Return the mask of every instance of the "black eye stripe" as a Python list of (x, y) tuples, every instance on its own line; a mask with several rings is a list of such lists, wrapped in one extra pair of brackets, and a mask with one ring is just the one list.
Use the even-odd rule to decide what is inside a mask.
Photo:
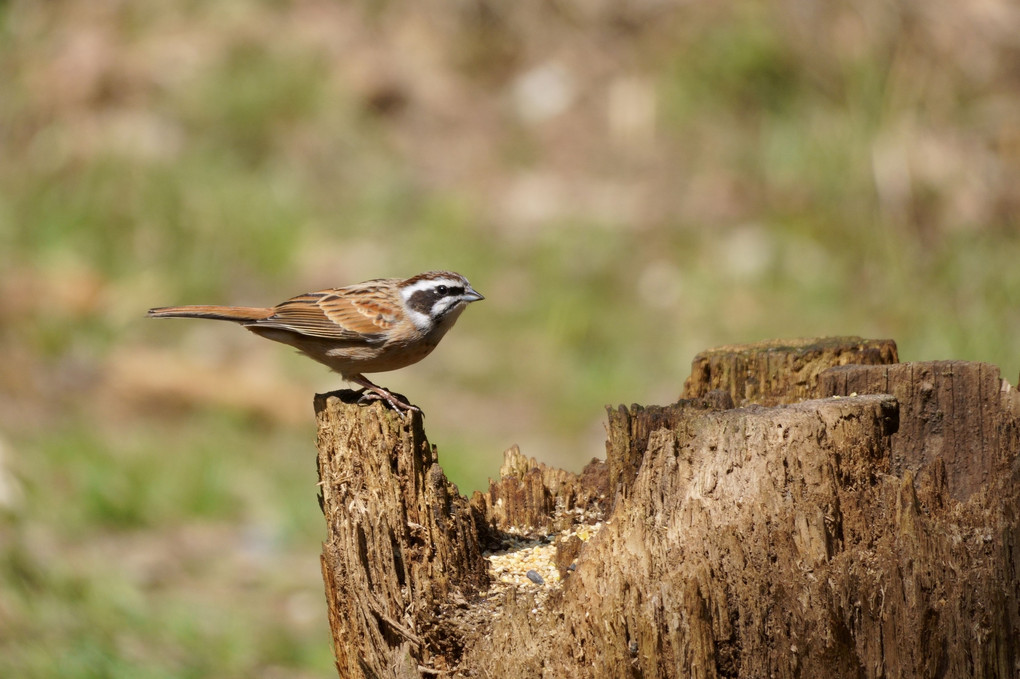
[(442, 284), (434, 287), (417, 291), (411, 295), (407, 302), (409, 307), (416, 311), (427, 315), (431, 315), (435, 306), (440, 300), (459, 297), (463, 295), (465, 291), (465, 286), (450, 286)]
[(430, 291), (420, 290), (412, 294), (408, 301), (408, 306), (414, 310), (423, 313), (427, 313), (431, 308), (433, 296)]
[(454, 286), (443, 284), (435, 286), (434, 291), (440, 296), (458, 296), (463, 294), (465, 289), (463, 286)]

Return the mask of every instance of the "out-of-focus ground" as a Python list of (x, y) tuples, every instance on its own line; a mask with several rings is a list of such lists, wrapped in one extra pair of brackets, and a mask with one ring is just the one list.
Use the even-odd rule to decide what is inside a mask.
[(470, 308), (433, 356), (406, 371), (376, 377), (422, 406), (445, 468), (466, 492), (497, 473), (503, 449), (517, 442), (526, 454), (575, 470), (602, 451), (604, 404), (674, 400), (696, 352), (715, 345), (774, 337), (849, 334), (897, 339), (902, 360), (954, 358), (995, 362), (1012, 382), (1020, 369), (1020, 219), (1020, 8), (1007, 0), (864, 2), (390, 2), (166, 2), (9, 0), (0, 11), (0, 677), (317, 677), (333, 675), (317, 556), (324, 525), (317, 509), (312, 394), (341, 386), (325, 369), (234, 327), (199, 321), (146, 321), (149, 306), (186, 303), (271, 304), (308, 290), (435, 268), (460, 270), (488, 299)]

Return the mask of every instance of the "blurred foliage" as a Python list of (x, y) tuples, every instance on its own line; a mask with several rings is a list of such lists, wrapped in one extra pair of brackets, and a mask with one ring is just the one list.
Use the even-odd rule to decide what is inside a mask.
[(336, 377), (285, 349), (216, 324), (145, 322), (147, 307), (181, 303), (271, 304), (306, 290), (438, 268), (461, 270), (485, 295), (427, 362), (379, 379), (423, 406), (445, 467), (466, 492), (496, 473), (502, 450), (516, 441), (527, 454), (574, 469), (602, 451), (602, 405), (675, 399), (694, 353), (715, 345), (774, 337), (849, 334), (897, 339), (903, 360), (955, 358), (995, 362), (1012, 381), (1018, 372), (1020, 203), (1020, 16), (1009, 3), (895, 2), (556, 3), (247, 1), (155, 3), (11, 0), (0, 12), (0, 342), (6, 358), (0, 380), (0, 675), (24, 677), (301, 677), (333, 674), (316, 555), (323, 532), (317, 506), (311, 393), (340, 387)]

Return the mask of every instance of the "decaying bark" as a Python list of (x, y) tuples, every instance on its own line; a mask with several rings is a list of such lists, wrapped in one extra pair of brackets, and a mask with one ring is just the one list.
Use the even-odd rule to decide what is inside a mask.
[[(324, 509), (330, 533), (322, 556), (340, 676), (620, 677), (1016, 677), (1020, 668), (1020, 398), (991, 365), (960, 362), (897, 364), (895, 344), (852, 339), (753, 344), (699, 355), (682, 401), (670, 406), (610, 409), (606, 462), (594, 461), (579, 475), (549, 468), (510, 449), (499, 479), (467, 503), (444, 479), (416, 418), (407, 421), (377, 405), (365, 407), (322, 396), (317, 399)], [(521, 544), (551, 546), (561, 579), (508, 584), (496, 568), (487, 579), (482, 550)], [(731, 408), (734, 393), (746, 407)], [(847, 365), (848, 356), (871, 365)], [(749, 404), (758, 397), (774, 406)]]
[(945, 483), (953, 500), (966, 500), (974, 493), (988, 487), (991, 474), (1004, 468), (1005, 460), (999, 458), (1017, 451), (1017, 397), (1011, 386), (1002, 380), (998, 367), (986, 363), (959, 361), (937, 361), (873, 366), (849, 365), (824, 371), (819, 378), (818, 390), (820, 395), (838, 395), (886, 393), (895, 396), (901, 405), (901, 427), (892, 441), (891, 461), (893, 472), (899, 475), (908, 470), (925, 478), (932, 473), (938, 475), (937, 483)]
[(443, 669), (456, 660), (461, 650), (461, 632), (437, 621), (449, 618), (447, 611), (466, 604), (465, 595), (488, 585), (487, 565), (481, 554), (477, 531), (467, 500), (447, 481), (424, 434), (420, 412), (406, 418), (377, 403), (367, 406), (358, 405), (356, 392), (346, 391), (316, 396), (321, 503), (329, 535), (323, 547), (322, 564), (337, 666), (341, 677), (420, 677), (422, 668)]
[(834, 337), (767, 341), (750, 344), (725, 346), (699, 353), (693, 361), (691, 373), (684, 386), (682, 398), (699, 398), (716, 389), (728, 392), (737, 406), (749, 404), (778, 405), (811, 398), (815, 395), (818, 375), (828, 368), (847, 364), (878, 365), (896, 363), (898, 359), (896, 344), (891, 340), (865, 340), (858, 337)]
[(499, 542), (498, 533), (515, 530), (521, 533), (567, 529), (581, 518), (592, 524), (604, 517), (609, 487), (605, 462), (594, 458), (579, 475), (548, 466), (522, 454), (516, 444), (504, 453), (504, 462), (500, 469), (500, 481), (491, 483), (488, 493), (475, 492), (471, 499), (472, 507), (483, 520), (489, 542)]
[(715, 390), (708, 393), (705, 398), (692, 398), (682, 399), (669, 406), (642, 406), (634, 404), (628, 409), (621, 405), (617, 409), (607, 408), (608, 421), (607, 429), (606, 457), (609, 468), (609, 487), (614, 494), (614, 498), (626, 496), (642, 463), (650, 435), (657, 430), (664, 428), (671, 429), (684, 417), (686, 409), (725, 410), (734, 407), (731, 395), (725, 390)]

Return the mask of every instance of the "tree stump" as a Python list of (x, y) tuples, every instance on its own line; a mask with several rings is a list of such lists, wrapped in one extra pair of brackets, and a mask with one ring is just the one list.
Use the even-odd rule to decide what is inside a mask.
[(700, 353), (693, 359), (691, 374), (685, 383), (681, 398), (700, 398), (717, 389), (728, 392), (737, 406), (753, 403), (764, 405), (791, 403), (815, 396), (818, 374), (829, 368), (849, 364), (878, 365), (896, 363), (899, 357), (893, 340), (867, 340), (857, 337), (832, 337), (773, 340), (750, 344), (724, 346)]
[[(765, 343), (706, 353), (694, 361), (698, 398), (667, 406), (610, 409), (606, 461), (593, 461), (581, 475), (553, 469), (508, 449), (500, 479), (468, 502), (444, 479), (416, 416), (407, 421), (377, 404), (367, 407), (318, 396), (320, 467), (329, 538), (324, 546), (323, 567), (340, 676), (348, 677), (890, 677), (1016, 677), (1020, 671), (1020, 398), (993, 367), (972, 363), (895, 364), (895, 344), (854, 339)], [(516, 573), (508, 564), (528, 563), (540, 552), (551, 564)], [(710, 366), (739, 366), (738, 371), (701, 370), (706, 355)], [(872, 365), (840, 367), (853, 355)], [(734, 392), (747, 407), (731, 408)], [(749, 404), (752, 396), (777, 405)]]
[(491, 483), (488, 493), (474, 492), (470, 505), (483, 520), (490, 542), (500, 542), (498, 534), (513, 531), (520, 533), (545, 532), (563, 530), (578, 522), (577, 514), (588, 514), (584, 522), (594, 523), (604, 517), (608, 491), (607, 467), (603, 461), (593, 459), (580, 475), (547, 466), (534, 459), (523, 455), (515, 444), (505, 452), (498, 483)]
[(989, 485), (990, 475), (1003, 468), (1007, 460), (999, 458), (1017, 450), (1016, 412), (1017, 396), (1011, 385), (1000, 378), (1000, 370), (995, 366), (985, 363), (958, 361), (937, 361), (874, 366), (850, 365), (830, 369), (820, 374), (818, 384), (819, 396), (885, 393), (896, 397), (901, 407), (901, 427), (892, 440), (892, 468), (894, 473), (901, 474), (908, 470), (924, 477), (935, 473), (947, 487), (951, 498), (962, 501)]
[(625, 496), (638, 472), (651, 434), (659, 429), (674, 427), (683, 415), (684, 410), (690, 408), (723, 410), (733, 408), (732, 396), (726, 390), (712, 390), (703, 398), (682, 399), (669, 406), (642, 406), (634, 404), (628, 409), (621, 405), (615, 409), (607, 407), (608, 424), (607, 429), (606, 457), (609, 467), (609, 485), (617, 497)]
[(467, 603), (465, 597), (488, 584), (487, 565), (481, 554), (477, 528), (467, 501), (445, 477), (424, 434), (420, 412), (406, 418), (377, 403), (367, 406), (358, 405), (358, 392), (344, 391), (316, 397), (321, 505), (327, 522), (328, 538), (323, 547), (322, 566), (338, 671), (341, 677), (421, 677), (429, 670), (445, 670), (459, 658), (461, 633), (456, 629), (457, 617), (449, 612)]

